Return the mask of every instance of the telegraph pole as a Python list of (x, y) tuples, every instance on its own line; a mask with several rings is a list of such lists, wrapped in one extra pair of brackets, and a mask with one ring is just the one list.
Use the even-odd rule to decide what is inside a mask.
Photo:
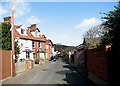
[(15, 56), (14, 53), (15, 55), (14, 48), (14, 0), (11, 0), (11, 33), (12, 45), (12, 75), (15, 76)]

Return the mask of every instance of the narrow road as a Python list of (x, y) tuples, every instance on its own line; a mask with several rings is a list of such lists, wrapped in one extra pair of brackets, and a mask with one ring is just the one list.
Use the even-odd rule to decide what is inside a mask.
[[(22, 74), (17, 76), (16, 77), (18, 78), (13, 77), (14, 79), (11, 78), (11, 79), (4, 82), (2, 83), (4, 84), (18, 84), (18, 83), (16, 83), (16, 81), (19, 82), (20, 85), (21, 84), (53, 84), (60, 85), (64, 84), (71, 85), (76, 85), (80, 86), (78, 85), (87, 86), (93, 86), (87, 79), (83, 77), (78, 73), (74, 70), (74, 68), (70, 66), (67, 62), (62, 59), (59, 59), (55, 62), (46, 63), (48, 64), (41, 69), (41, 67), (36, 67), (36, 69), (34, 68), (29, 71), (28, 71), (25, 73), (29, 75)], [(22, 81), (20, 82), (19, 81), (20, 79)], [(24, 77), (25, 77), (27, 78), (25, 79)], [(21, 79), (25, 80), (23, 81)], [(22, 76), (22, 78), (20, 77)], [(30, 77), (27, 77), (28, 76)]]

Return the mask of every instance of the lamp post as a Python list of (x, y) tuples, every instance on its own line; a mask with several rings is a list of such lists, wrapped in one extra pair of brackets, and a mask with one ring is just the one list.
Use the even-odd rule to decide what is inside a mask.
[(15, 76), (15, 61), (14, 48), (14, 0), (11, 0), (11, 33), (12, 45), (12, 75)]

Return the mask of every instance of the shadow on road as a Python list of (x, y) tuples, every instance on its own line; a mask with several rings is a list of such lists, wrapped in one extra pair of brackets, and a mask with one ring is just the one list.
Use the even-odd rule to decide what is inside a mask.
[(71, 85), (74, 86), (72, 85), (77, 86), (97, 86), (88, 79), (82, 76), (78, 73), (76, 68), (70, 65), (69, 64), (66, 60), (62, 59), (60, 60), (64, 63), (65, 63), (63, 66), (63, 70), (62, 71), (58, 71), (55, 73), (65, 75), (66, 78), (62, 79), (67, 82), (68, 85)]
[(63, 59), (60, 60), (66, 64), (68, 64), (70, 63)]

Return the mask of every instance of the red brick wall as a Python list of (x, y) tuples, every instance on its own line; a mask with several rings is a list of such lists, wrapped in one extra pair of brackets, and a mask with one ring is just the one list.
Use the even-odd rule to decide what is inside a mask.
[(46, 43), (45, 42), (41, 42), (42, 48), (43, 50), (46, 49)]
[(36, 59), (37, 58), (36, 54), (36, 50), (38, 50), (38, 42), (36, 41), (34, 41), (34, 45), (35, 43), (34, 48), (32, 47), (33, 54), (33, 58)]
[[(39, 48), (39, 41), (34, 41), (35, 45), (35, 48), (32, 48), (33, 54), (33, 58), (36, 59), (37, 58), (36, 54), (36, 50), (39, 50), (40, 46)], [(43, 50), (46, 49), (46, 43), (44, 42), (40, 42), (41, 44), (41, 46)], [(38, 52), (38, 57), (40, 60), (40, 52)]]
[(88, 71), (92, 73), (98, 77), (105, 81), (108, 81), (108, 77), (107, 64), (107, 52), (105, 48), (101, 47), (102, 48), (98, 48), (87, 50), (87, 57)]
[(50, 59), (50, 46), (48, 44), (48, 49), (46, 49), (47, 53), (47, 59)]
[(85, 69), (85, 61), (84, 50), (78, 50), (77, 53), (77, 60), (78, 64), (77, 62), (77, 67), (80, 69)]
[(11, 51), (4, 50), (0, 50), (0, 80), (7, 78), (11, 76)]

